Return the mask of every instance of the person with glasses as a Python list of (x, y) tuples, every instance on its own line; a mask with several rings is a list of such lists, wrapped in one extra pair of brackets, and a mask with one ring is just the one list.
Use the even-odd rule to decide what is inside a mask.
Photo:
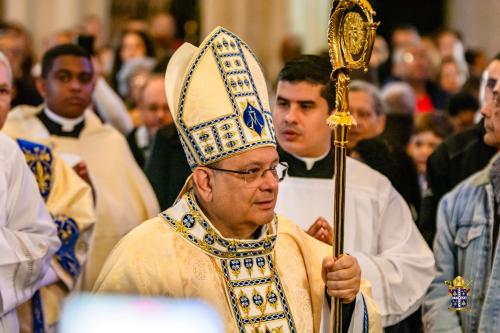
[(164, 88), (164, 75), (152, 74), (146, 80), (140, 92), (138, 109), (139, 109), (141, 120), (141, 124), (133, 129), (127, 136), (127, 141), (136, 161), (139, 166), (144, 167), (151, 154), (154, 138), (158, 130), (164, 126), (172, 123), (171, 115), (168, 109)]
[[(437, 228), (434, 244), (437, 274), (428, 290), (423, 307), (423, 319), (425, 332), (497, 332), (499, 327), (500, 309), (500, 248), (499, 244), (500, 216), (500, 153), (497, 152), (486, 166), (463, 181), (441, 199), (437, 214)], [(498, 150), (500, 149), (500, 106), (498, 102), (500, 91), (500, 82), (497, 78), (493, 88), (486, 87), (484, 104), (480, 112), (484, 117), (484, 143)], [(500, 66), (500, 62), (496, 60), (497, 64), (489, 64), (488, 86), (493, 78), (492, 65)], [(462, 281), (462, 291), (457, 295), (457, 279)]]
[[(439, 201), (443, 195), (451, 190), (459, 183), (474, 173), (485, 167), (498, 150), (496, 146), (491, 144), (486, 134), (487, 125), (485, 119), (481, 119), (475, 126), (470, 129), (450, 137), (437, 147), (427, 162), (427, 178), (428, 190), (423, 195), (419, 217), (417, 224), (428, 244), (432, 245), (436, 231), (436, 214)], [(481, 114), (488, 113), (492, 106), (491, 102), (495, 85), (500, 78), (500, 52), (489, 64), (483, 74), (480, 91)]]
[[(362, 271), (362, 276), (371, 282), (375, 300), (381, 306), (382, 324), (387, 332), (402, 332), (418, 327), (419, 317), (416, 313), (409, 322), (404, 319), (416, 312), (434, 275), (432, 253), (415, 226), (408, 206), (386, 177), (366, 165), (348, 157), (346, 163), (346, 186), (344, 246), (346, 251), (357, 258)], [(281, 160), (289, 164), (288, 177), (281, 183), (276, 209), (277, 213), (288, 216), (312, 236), (331, 245), (332, 238), (334, 155), (331, 144), (332, 132), (326, 121), (335, 106), (335, 88), (330, 80), (331, 64), (327, 56), (303, 55), (286, 63), (278, 76), (274, 121)]]
[(274, 210), (280, 181), (285, 177), (287, 165), (281, 162), (277, 150), (265, 79), (258, 62), (249, 48), (239, 37), (219, 26), (209, 34), (198, 48), (188, 43), (183, 44), (171, 58), (166, 73), (166, 92), (170, 110), (189, 164), (192, 171), (176, 202), (156, 218), (145, 222), (128, 234), (112, 252), (95, 286), (97, 293), (135, 293), (148, 296), (193, 297), (204, 299), (220, 313), (226, 332), (321, 332), (322, 318), (325, 330), (331, 328), (327, 321), (330, 317), (328, 300), (332, 296), (341, 298), (343, 303), (342, 332), (380, 332), (379, 316), (360, 276), (360, 269), (355, 257), (347, 254), (336, 260), (331, 256), (332, 248), (310, 237), (287, 218), (276, 215)]

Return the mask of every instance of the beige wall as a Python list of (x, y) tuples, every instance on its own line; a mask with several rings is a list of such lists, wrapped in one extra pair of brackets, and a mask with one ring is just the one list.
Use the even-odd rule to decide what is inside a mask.
[(285, 37), (289, 30), (289, 14), (288, 0), (203, 0), (199, 2), (201, 6), (200, 16), (202, 41), (211, 30), (217, 26), (223, 26), (237, 34), (250, 46), (264, 66), (265, 75), (267, 80), (273, 82), (282, 65), (279, 59), (280, 41)]
[(35, 46), (35, 50), (40, 50), (43, 40), (55, 32), (61, 30), (72, 28), (81, 21), (84, 16), (92, 14), (102, 18), (106, 25), (109, 17), (109, 0), (4, 0), (4, 19), (10, 21), (18, 22), (24, 25), (31, 33)]
[(475, 47), (483, 49), (490, 58), (500, 51), (500, 0), (448, 0), (448, 20), (450, 26), (460, 31), (464, 35), (465, 46)]
[[(305, 52), (316, 52), (326, 46), (326, 30), (331, 0), (200, 0), (201, 36), (206, 35), (215, 25), (223, 25), (240, 35), (255, 51), (264, 64), (268, 79), (273, 80), (282, 65), (279, 59), (280, 42), (287, 34), (294, 33), (303, 38)], [(43, 39), (58, 30), (73, 27), (84, 15), (92, 14), (101, 17), (109, 27), (110, 0), (3, 0), (4, 19), (15, 21), (25, 25), (32, 34), (36, 49), (39, 49)], [(448, 19), (449, 25), (458, 29), (463, 33), (466, 45), (484, 49), (490, 57), (500, 50), (500, 0), (448, 0)]]

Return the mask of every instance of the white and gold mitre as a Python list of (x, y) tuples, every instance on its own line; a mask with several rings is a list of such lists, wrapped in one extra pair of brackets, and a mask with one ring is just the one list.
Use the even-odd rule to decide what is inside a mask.
[(264, 146), (276, 146), (276, 142), (268, 98), (266, 83), (259, 63), (250, 48), (236, 35), (221, 27), (216, 27), (197, 48), (186, 42), (173, 54), (166, 71), (165, 86), (168, 103), (191, 169), (201, 165), (206, 165), (252, 149)]

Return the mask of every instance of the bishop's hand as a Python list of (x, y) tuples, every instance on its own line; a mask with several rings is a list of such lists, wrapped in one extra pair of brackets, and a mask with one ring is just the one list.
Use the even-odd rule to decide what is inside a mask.
[(360, 289), (361, 273), (361, 269), (355, 257), (353, 257), (347, 254), (343, 254), (338, 260), (333, 257), (326, 257), (323, 259), (322, 270), (322, 275), (328, 295), (332, 297), (336, 297), (342, 299), (343, 303), (350, 303), (354, 301)]

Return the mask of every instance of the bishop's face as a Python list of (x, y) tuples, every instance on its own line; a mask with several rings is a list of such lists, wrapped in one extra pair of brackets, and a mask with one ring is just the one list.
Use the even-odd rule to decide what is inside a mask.
[(211, 182), (212, 199), (208, 204), (208, 211), (215, 225), (224, 234), (223, 230), (231, 230), (233, 234), (250, 234), (254, 232), (261, 226), (271, 222), (275, 215), (274, 210), (276, 203), (278, 191), (278, 181), (272, 173), (268, 171), (262, 174), (261, 171), (276, 167), (279, 161), (278, 153), (274, 147), (260, 147), (223, 160), (217, 164), (217, 168), (241, 171), (252, 170), (261, 175), (251, 180), (240, 174), (211, 170)]

